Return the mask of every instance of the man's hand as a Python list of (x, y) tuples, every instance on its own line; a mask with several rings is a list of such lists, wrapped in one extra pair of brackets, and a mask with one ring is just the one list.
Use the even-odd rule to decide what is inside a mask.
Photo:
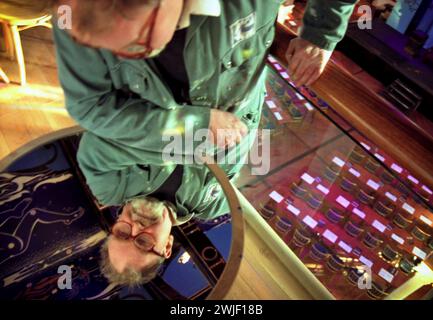
[(216, 109), (211, 109), (210, 120), (209, 128), (212, 134), (212, 139), (213, 144), (221, 148), (232, 147), (241, 142), (241, 140), (248, 134), (248, 129), (246, 125), (232, 113), (227, 112)]
[(320, 48), (306, 40), (298, 37), (290, 41), (288, 49), (286, 53), (286, 58), (288, 62), (289, 69), (289, 73), (293, 81), (299, 86), (306, 85), (310, 85), (319, 78), (323, 71), (331, 56), (332, 52)]

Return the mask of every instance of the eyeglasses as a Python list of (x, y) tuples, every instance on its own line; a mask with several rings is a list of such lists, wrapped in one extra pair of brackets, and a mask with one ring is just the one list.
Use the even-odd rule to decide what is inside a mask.
[(115, 237), (121, 240), (127, 240), (132, 239), (135, 245), (140, 251), (145, 252), (152, 252), (161, 257), (166, 259), (166, 255), (155, 250), (156, 241), (153, 236), (143, 231), (132, 237), (132, 230), (133, 226), (128, 222), (122, 220), (117, 222), (113, 226), (111, 230), (111, 234)]
[[(144, 25), (141, 30), (137, 39), (122, 48), (118, 51), (114, 52), (114, 54), (120, 57), (130, 59), (142, 59), (146, 58), (151, 54), (154, 49), (151, 45), (152, 37), (157, 15), (159, 11), (160, 5), (157, 5), (153, 10), (149, 18)], [(148, 29), (147, 38), (145, 41), (140, 41), (146, 29), (147, 31)]]

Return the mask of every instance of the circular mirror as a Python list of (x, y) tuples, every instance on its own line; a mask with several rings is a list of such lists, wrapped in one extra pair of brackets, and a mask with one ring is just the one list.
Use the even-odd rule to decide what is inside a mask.
[(171, 229), (174, 240), (171, 256), (163, 262), (155, 278), (146, 284), (133, 287), (111, 285), (102, 274), (100, 268), (100, 249), (123, 206), (101, 206), (86, 184), (76, 159), (76, 154), (83, 131), (81, 127), (73, 127), (46, 135), (27, 144), (0, 161), (0, 252), (0, 299), (13, 300), (17, 299), (90, 300), (94, 299), (171, 300), (222, 299), (230, 288), (238, 272), (243, 250), (244, 225), (241, 209), (233, 187), (223, 171), (216, 164), (206, 164), (207, 168), (219, 184), (229, 208), (225, 214), (208, 221), (194, 218)]

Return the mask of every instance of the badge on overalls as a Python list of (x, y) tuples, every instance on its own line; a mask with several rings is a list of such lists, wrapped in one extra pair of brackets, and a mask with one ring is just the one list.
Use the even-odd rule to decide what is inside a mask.
[(216, 184), (211, 184), (208, 188), (204, 201), (205, 202), (213, 201), (214, 200), (219, 196), (221, 191), (222, 191), (221, 187), (219, 183), (214, 183)]
[(240, 19), (236, 21), (230, 26), (231, 38), (231, 44), (232, 48), (240, 42), (251, 37), (255, 34), (256, 30), (256, 16), (254, 12), (244, 18)]

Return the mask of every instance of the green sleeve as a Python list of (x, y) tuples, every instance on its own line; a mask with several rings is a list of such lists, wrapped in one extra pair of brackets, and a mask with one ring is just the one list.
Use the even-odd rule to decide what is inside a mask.
[(215, 200), (208, 204), (204, 206), (201, 206), (200, 209), (195, 217), (199, 219), (207, 221), (212, 220), (219, 217), (219, 216), (224, 215), (230, 213), (230, 209), (227, 197), (225, 195), (222, 191), (221, 193)]
[(342, 39), (347, 29), (348, 23), (354, 7), (357, 0), (308, 0), (307, 6), (303, 18), (303, 26), (301, 30), (300, 37), (326, 50), (333, 50), (338, 42)]
[[(64, 91), (67, 109), (71, 117), (82, 127), (98, 136), (109, 139), (137, 151), (149, 163), (161, 163), (161, 153), (167, 143), (162, 140), (163, 132), (180, 132), (183, 137), (185, 119), (193, 120), (195, 129), (207, 129), (209, 124), (210, 109), (198, 106), (177, 106), (173, 109), (162, 108), (136, 95), (132, 95), (115, 89), (108, 68), (101, 50), (85, 47), (75, 43), (66, 32), (57, 28), (54, 23), (54, 37), (56, 45), (59, 78)], [(194, 142), (194, 150), (196, 145), (201, 142)]]
[(77, 154), (77, 160), (80, 168), (85, 177), (86, 182), (96, 199), (103, 205), (120, 205), (126, 200), (139, 194), (146, 192), (146, 187), (150, 185), (154, 182), (152, 178), (155, 174), (149, 170), (155, 170), (163, 167), (155, 166), (150, 166), (148, 170), (144, 170), (138, 165), (144, 161), (137, 159), (137, 154), (129, 148), (123, 147), (116, 144), (111, 140), (101, 138), (90, 132), (85, 132), (82, 136)]

